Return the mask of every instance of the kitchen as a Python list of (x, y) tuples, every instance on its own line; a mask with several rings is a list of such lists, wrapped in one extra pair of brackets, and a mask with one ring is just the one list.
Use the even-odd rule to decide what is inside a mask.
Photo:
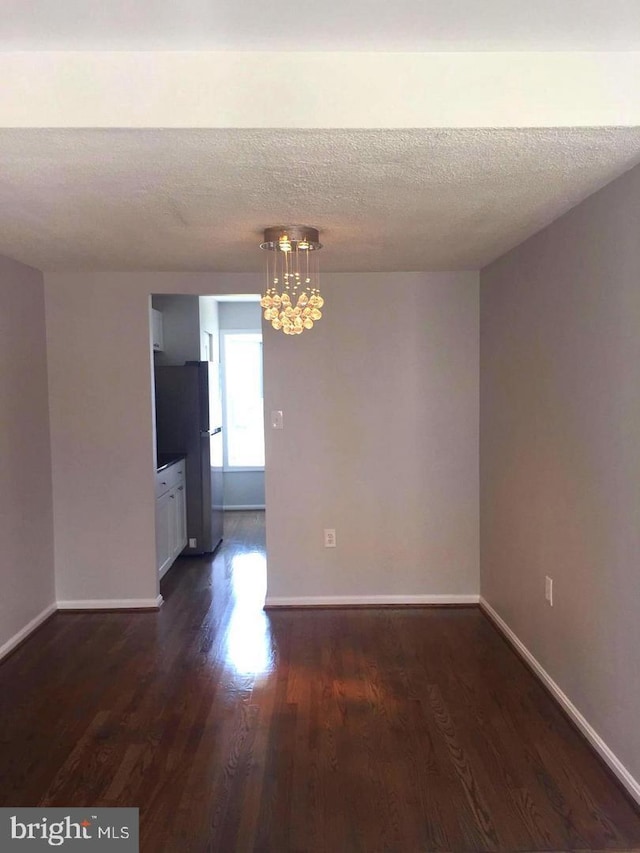
[(264, 421), (263, 416), (261, 318), (257, 296), (228, 297), (157, 295), (152, 296), (152, 340), (153, 344), (156, 454), (156, 546), (158, 575), (161, 579), (180, 557), (215, 553), (222, 539), (224, 510), (264, 510)]

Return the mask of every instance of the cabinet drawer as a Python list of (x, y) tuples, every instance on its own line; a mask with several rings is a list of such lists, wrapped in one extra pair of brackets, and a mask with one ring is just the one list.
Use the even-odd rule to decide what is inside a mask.
[(185, 460), (181, 460), (156, 473), (156, 483), (155, 492), (157, 498), (166, 492), (173, 488), (178, 484), (184, 482)]

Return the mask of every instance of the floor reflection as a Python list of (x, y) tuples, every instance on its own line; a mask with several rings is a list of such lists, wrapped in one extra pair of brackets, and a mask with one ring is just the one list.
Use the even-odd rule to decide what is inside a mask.
[(234, 599), (234, 605), (228, 628), (226, 643), (227, 660), (239, 675), (261, 674), (270, 671), (272, 667), (272, 642), (269, 622), (263, 608), (266, 591), (266, 559), (264, 554), (258, 551), (235, 554), (231, 561), (231, 580)]

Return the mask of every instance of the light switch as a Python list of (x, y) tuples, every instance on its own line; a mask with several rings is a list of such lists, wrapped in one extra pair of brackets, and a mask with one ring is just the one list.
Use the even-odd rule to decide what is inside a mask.
[(271, 411), (271, 423), (272, 429), (283, 429), (283, 410)]

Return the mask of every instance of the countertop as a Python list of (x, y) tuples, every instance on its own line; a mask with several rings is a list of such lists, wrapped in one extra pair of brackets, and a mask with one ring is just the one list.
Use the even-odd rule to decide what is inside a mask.
[(157, 457), (157, 472), (160, 472), (176, 462), (186, 458), (186, 454), (182, 453), (160, 453)]

